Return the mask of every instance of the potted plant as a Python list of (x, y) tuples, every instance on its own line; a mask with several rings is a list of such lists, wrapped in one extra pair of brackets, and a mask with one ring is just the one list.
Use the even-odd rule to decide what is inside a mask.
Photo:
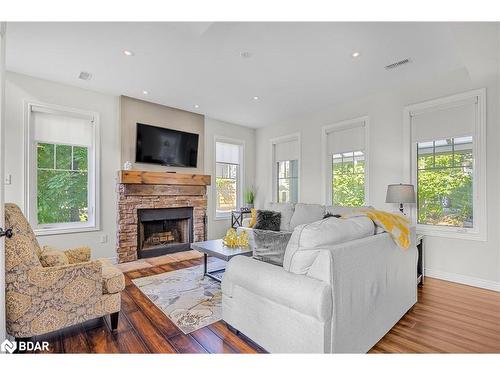
[(244, 195), (244, 199), (246, 207), (250, 209), (254, 207), (254, 203), (255, 193), (253, 188), (251, 187), (246, 189)]

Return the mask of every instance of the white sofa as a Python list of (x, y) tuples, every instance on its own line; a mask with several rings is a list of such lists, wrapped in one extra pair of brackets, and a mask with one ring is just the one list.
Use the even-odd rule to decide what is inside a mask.
[(417, 301), (416, 269), (417, 255), (414, 231), (412, 231), (412, 246), (407, 250), (399, 249), (388, 233), (375, 234), (374, 227), (369, 227), (369, 218), (344, 220), (332, 218), (296, 226), (286, 250), (283, 268), (243, 256), (234, 258), (228, 263), (222, 284), (223, 320), (272, 353), (365, 353), (391, 329), (394, 325)]

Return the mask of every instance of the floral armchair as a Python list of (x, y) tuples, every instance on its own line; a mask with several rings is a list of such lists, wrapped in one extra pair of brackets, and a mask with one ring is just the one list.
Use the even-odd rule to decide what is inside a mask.
[(30, 225), (16, 204), (6, 203), (5, 208), (6, 227), (13, 229), (13, 236), (5, 241), (7, 332), (17, 339), (24, 339), (43, 334), (99, 317), (110, 314), (112, 330), (116, 329), (121, 305), (121, 292), (125, 285), (123, 273), (106, 260), (90, 260), (90, 248), (82, 248), (60, 251), (45, 247), (41, 249)]

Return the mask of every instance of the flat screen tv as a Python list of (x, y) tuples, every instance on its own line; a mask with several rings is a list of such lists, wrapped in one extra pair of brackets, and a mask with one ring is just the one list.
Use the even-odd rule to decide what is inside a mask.
[(137, 124), (136, 153), (136, 162), (159, 164), (166, 166), (185, 167), (196, 167), (197, 163), (198, 143), (199, 135), (195, 134), (138, 123)]

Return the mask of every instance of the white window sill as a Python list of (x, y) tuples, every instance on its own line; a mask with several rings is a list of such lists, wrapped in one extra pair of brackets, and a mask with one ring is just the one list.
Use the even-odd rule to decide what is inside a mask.
[(36, 236), (60, 235), (65, 234), (70, 234), (87, 232), (91, 232), (100, 231), (100, 226), (79, 226), (77, 227), (62, 227), (42, 228), (33, 229)]
[(456, 228), (450, 227), (442, 227), (430, 226), (420, 224), (416, 226), (416, 230), (418, 234), (422, 234), (428, 236), (459, 239), (478, 241), (487, 241), (487, 237), (485, 233), (478, 232), (471, 229)]
[(226, 215), (222, 215), (218, 214), (220, 215), (216, 215), (214, 219), (216, 221), (227, 221), (231, 219), (231, 214)]

